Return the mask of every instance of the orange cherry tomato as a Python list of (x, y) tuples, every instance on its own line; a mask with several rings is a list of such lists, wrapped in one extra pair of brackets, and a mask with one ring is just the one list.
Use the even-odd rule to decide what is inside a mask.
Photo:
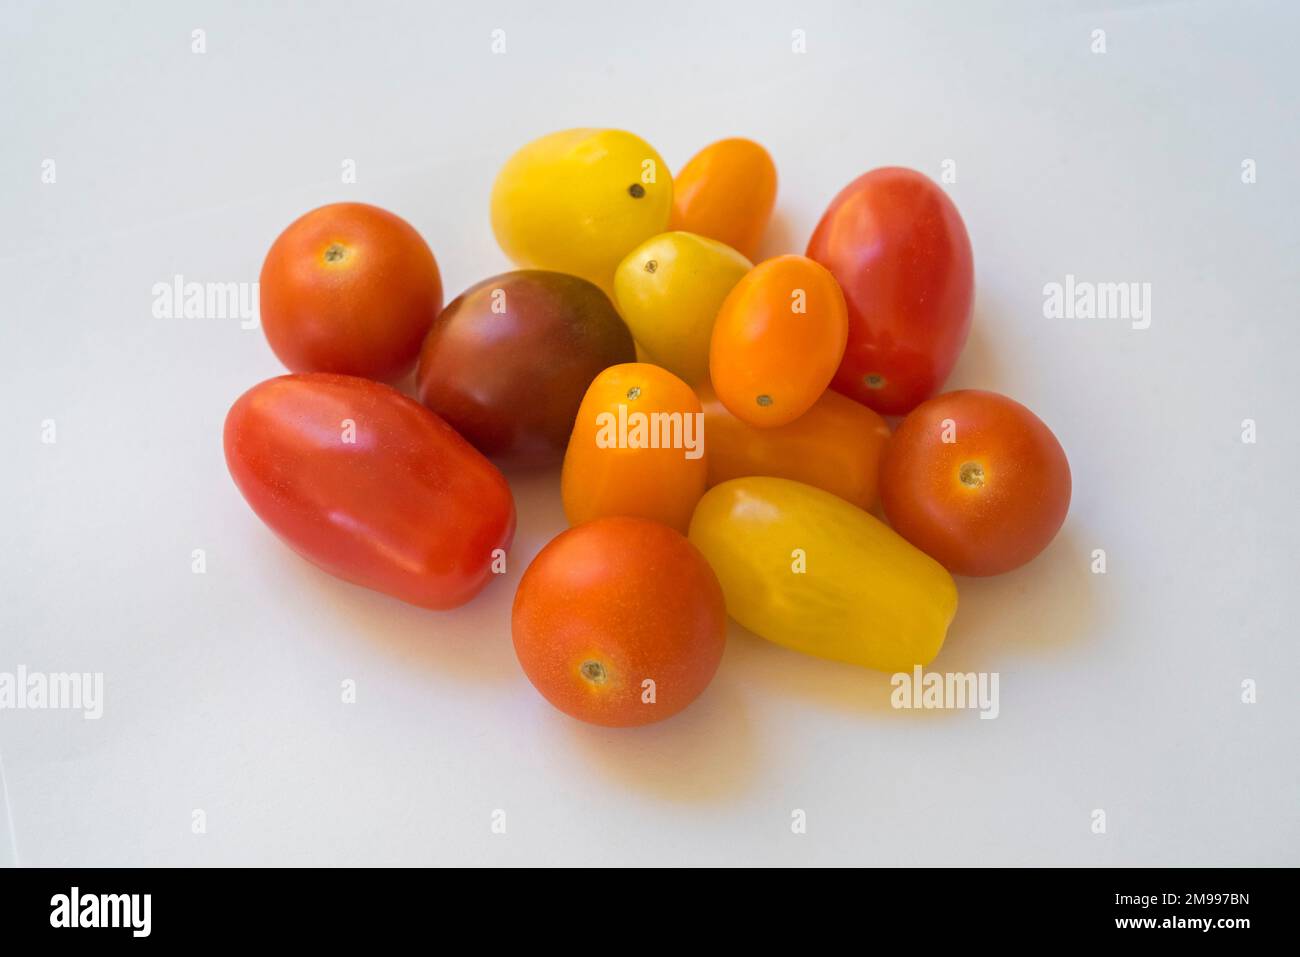
[(768, 427), (787, 424), (805, 413), (826, 390), (844, 354), (848, 331), (847, 306), (835, 278), (824, 267), (802, 256), (788, 255), (761, 262), (733, 288), (719, 310), (712, 334), (710, 353), (711, 381), (718, 397), (734, 415), (757, 426)]
[(670, 229), (687, 231), (723, 242), (753, 261), (775, 203), (778, 176), (772, 158), (762, 146), (748, 139), (728, 138), (711, 144), (694, 156), (674, 178), (674, 202)]
[(260, 277), (260, 316), (265, 335), (276, 356), (293, 372), (328, 372), (360, 376), (390, 382), (402, 377), (415, 363), (423, 339), (442, 306), (443, 292), (437, 261), (420, 234), (403, 219), (381, 208), (359, 203), (338, 203), (314, 209), (291, 224), (276, 240), (265, 258)]
[(567, 529), (543, 548), (522, 576), (512, 609), (512, 637), (518, 660), (531, 683), (556, 708), (585, 722), (618, 727), (644, 725), (673, 716), (695, 700), (711, 682), (724, 651), (726, 626), (725, 600), (718, 579), (700, 552), (683, 535), (659, 523), (628, 517), (609, 517)]
[(805, 414), (787, 425), (765, 428), (755, 426), (731, 414), (707, 384), (696, 388), (704, 410), (709, 488), (733, 478), (764, 476), (790, 479), (828, 491), (865, 510), (871, 510), (878, 502), (878, 477), (881, 458), (891, 432), (881, 415), (835, 392), (827, 390)]
[(695, 505), (705, 492), (707, 472), (703, 443), (703, 417), (699, 399), (687, 384), (665, 369), (646, 363), (627, 363), (609, 367), (596, 377), (583, 398), (566, 453), (561, 476), (562, 499), (567, 517), (572, 525), (611, 515), (635, 516), (657, 521), (685, 533)]
[(1064, 451), (1052, 431), (1027, 408), (1001, 394), (966, 389), (941, 395), (920, 404), (901, 424), (886, 449), (881, 476), (881, 496), (886, 515), (897, 532), (957, 575), (986, 576), (1010, 571), (1032, 560), (1051, 542), (1066, 517), (1071, 495), (1071, 474)]

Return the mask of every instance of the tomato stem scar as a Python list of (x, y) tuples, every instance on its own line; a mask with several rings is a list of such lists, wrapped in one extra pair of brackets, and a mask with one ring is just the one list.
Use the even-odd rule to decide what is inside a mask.
[(628, 192), (632, 197), (637, 199), (642, 198), (645, 194), (644, 187), (638, 183), (633, 183), (628, 188)]
[(338, 243), (332, 243), (326, 250), (324, 254), (325, 261), (330, 262), (336, 262), (342, 260), (346, 255), (346, 251), (345, 247)]
[(644, 266), (645, 271), (649, 273), (654, 273), (657, 269), (657, 261), (652, 259), (647, 261)]
[(884, 377), (875, 373), (864, 375), (864, 381), (868, 388), (874, 389), (878, 389), (883, 387), (885, 383)]
[(985, 480), (984, 470), (980, 464), (973, 462), (966, 462), (960, 466), (959, 474), (959, 478), (962, 483), (968, 487), (973, 488), (983, 487)]
[(580, 667), (580, 672), (585, 679), (595, 684), (603, 684), (607, 679), (607, 674), (602, 663), (595, 660), (589, 660), (582, 663)]
[(641, 393), (641, 390), (639, 386), (634, 386), (629, 388), (626, 394), (629, 400), (634, 400), (638, 398)]
[(761, 407), (766, 407), (772, 405), (773, 401), (772, 396), (765, 394), (761, 394), (756, 397), (757, 404)]

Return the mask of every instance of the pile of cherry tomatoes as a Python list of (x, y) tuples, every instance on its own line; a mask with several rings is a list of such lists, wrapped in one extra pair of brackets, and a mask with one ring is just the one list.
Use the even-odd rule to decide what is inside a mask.
[[(291, 549), (338, 577), (433, 610), (459, 607), (505, 570), (517, 519), (511, 490), (500, 469), (561, 467), (561, 492), (570, 527), (543, 548), (522, 576), (513, 606), (512, 634), (522, 670), (553, 706), (585, 721), (618, 726), (651, 723), (681, 711), (708, 686), (721, 660), (728, 615), (759, 636), (807, 653), (893, 672), (929, 664), (939, 652), (958, 602), (952, 575), (985, 576), (1016, 569), (1043, 551), (1063, 523), (1070, 500), (1070, 471), (1053, 433), (1025, 407), (995, 392), (963, 391), (937, 395), (968, 336), (974, 295), (971, 245), (957, 208), (934, 182), (912, 170), (886, 167), (863, 174), (832, 199), (804, 252), (753, 262), (776, 200), (777, 172), (766, 149), (740, 138), (707, 146), (674, 176), (651, 146), (627, 131), (579, 129), (544, 136), (520, 149), (499, 172), (491, 197), (491, 222), (502, 249), (521, 269), (475, 283), (445, 307), (436, 258), (414, 227), (390, 212), (354, 202), (324, 206), (294, 221), (272, 244), (261, 273), (261, 321), (270, 346), (292, 373), (258, 384), (234, 402), (223, 438), (230, 473), (253, 510)], [(417, 401), (393, 387), (414, 369)]]

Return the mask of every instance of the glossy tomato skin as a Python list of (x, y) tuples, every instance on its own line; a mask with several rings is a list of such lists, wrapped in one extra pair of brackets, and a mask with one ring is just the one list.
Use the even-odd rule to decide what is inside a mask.
[(604, 368), (635, 359), (633, 338), (604, 291), (584, 279), (556, 272), (524, 270), (493, 277), (476, 284), (448, 305), (429, 331), (420, 354), (416, 383), (420, 400), (449, 423), (476, 448), (504, 465), (529, 467), (553, 464), (561, 460), (581, 401), (590, 383)]
[(879, 414), (829, 389), (803, 416), (783, 426), (764, 428), (752, 425), (731, 414), (707, 384), (696, 388), (704, 412), (709, 488), (731, 479), (749, 476), (769, 476), (795, 480), (830, 492), (863, 509), (870, 510), (878, 504), (878, 480), (881, 458), (890, 434), (888, 426)]
[(820, 264), (802, 256), (786, 255), (761, 262), (735, 285), (719, 309), (712, 332), (709, 357), (710, 379), (717, 396), (734, 415), (759, 427), (774, 427), (790, 423), (810, 409), (830, 383), (844, 353), (848, 328), (845, 300), (834, 277)]
[(1030, 561), (1050, 543), (1065, 520), (1071, 495), (1071, 474), (1065, 453), (1052, 431), (1026, 407), (1000, 394), (975, 390), (962, 390), (938, 396), (917, 407), (900, 425), (887, 450), (881, 472), (881, 498), (890, 524), (903, 536), (959, 576), (985, 576), (1005, 573)]
[(725, 646), (726, 612), (718, 580), (703, 557), (681, 534), (661, 524), (636, 518), (612, 517), (589, 522), (563, 532), (542, 549), (522, 577), (512, 609), (512, 634), (517, 657), (528, 679), (555, 708), (583, 721), (611, 727), (639, 726), (662, 720), (680, 712), (703, 692), (715, 674)]
[(726, 244), (751, 260), (755, 258), (775, 204), (777, 188), (777, 172), (771, 156), (760, 144), (744, 138), (728, 138), (709, 145), (694, 156), (674, 177), (674, 199), (671, 229), (692, 232)]
[(672, 205), (672, 175), (657, 152), (641, 138), (622, 130), (581, 128), (552, 133), (528, 143), (509, 158), (496, 177), (491, 198), (491, 222), (500, 247), (518, 266), (562, 271), (588, 279), (610, 292), (615, 267), (634, 246), (667, 228)]
[(617, 306), (647, 358), (677, 375), (692, 386), (708, 380), (710, 343), (714, 321), (729, 292), (753, 267), (748, 259), (722, 242), (687, 232), (677, 231), (657, 235), (638, 246), (618, 265), (614, 287)]
[(959, 212), (941, 188), (917, 171), (901, 168), (881, 168), (864, 174), (839, 193), (822, 217), (808, 245), (807, 255), (829, 269), (843, 289), (849, 312), (849, 341), (832, 387), (885, 415), (903, 415), (937, 391), (952, 370), (969, 332), (974, 296), (974, 272), (970, 241)]
[[(685, 533), (694, 507), (706, 488), (707, 450), (704, 443), (702, 410), (696, 394), (686, 383), (661, 367), (645, 363), (629, 363), (607, 368), (593, 381), (582, 402), (565, 455), (561, 478), (561, 492), (566, 515), (572, 525), (610, 516), (631, 516), (656, 521)], [(662, 425), (656, 428), (654, 422), (668, 423), (667, 436)], [(647, 423), (644, 432), (638, 433), (638, 422)], [(675, 419), (654, 418), (665, 414)]]
[(516, 527), (512, 492), (500, 472), (437, 416), (389, 386), (360, 378), (319, 373), (281, 376), (261, 383), (240, 396), (227, 415), (224, 433), (225, 456), (232, 478), (255, 513), (293, 550), (331, 574), (422, 607), (445, 610), (466, 603), (492, 578), (493, 551), (508, 549)]
[(811, 655), (893, 672), (929, 664), (939, 652), (958, 604), (953, 578), (936, 562), (912, 546), (875, 517), (828, 492), (797, 482), (775, 477), (749, 477), (729, 480), (709, 490), (697, 505), (688, 536), (712, 566), (722, 586), (729, 616), (762, 638)]
[(264, 260), (259, 283), (261, 324), (274, 354), (293, 372), (330, 372), (393, 381), (405, 375), (414, 363), (424, 336), (442, 306), (442, 283), (436, 259), (419, 233), (403, 219), (381, 208), (359, 203), (338, 203), (318, 208), (297, 219), (276, 240)]

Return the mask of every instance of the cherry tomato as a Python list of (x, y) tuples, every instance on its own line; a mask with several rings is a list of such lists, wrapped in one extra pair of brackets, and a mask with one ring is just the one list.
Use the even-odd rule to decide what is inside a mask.
[(715, 674), (725, 646), (726, 614), (718, 580), (703, 557), (681, 534), (661, 524), (636, 518), (611, 516), (564, 531), (539, 553), (523, 575), (513, 605), (512, 634), (517, 657), (528, 679), (554, 707), (578, 719), (600, 725), (622, 727), (650, 724), (680, 712), (703, 692)]
[(402, 377), (414, 365), (423, 337), (443, 304), (440, 272), (432, 252), (416, 230), (400, 217), (377, 207), (358, 203), (338, 203), (318, 208), (297, 219), (276, 240), (264, 260), (259, 283), (261, 323), (270, 346), (282, 363), (293, 372), (331, 372), (392, 381)]
[(360, 378), (319, 373), (282, 376), (254, 386), (234, 403), (225, 421), (224, 452), (232, 478), (255, 513), (293, 550), (331, 574), (423, 607), (444, 610), (467, 602), (484, 587), (514, 536), (515, 511), (510, 489), (499, 471), (437, 416), (389, 386)]
[(927, 177), (909, 168), (881, 168), (862, 175), (838, 194), (822, 217), (808, 245), (807, 255), (833, 272), (847, 300), (850, 327), (847, 346), (832, 388), (886, 415), (903, 415), (938, 390), (952, 369), (969, 332), (974, 293), (971, 245), (959, 212), (944, 192)]
[(715, 318), (730, 289), (753, 267), (749, 260), (733, 249), (717, 241), (686, 232), (670, 232), (653, 237), (629, 253), (616, 270), (614, 289), (618, 307), (647, 359), (674, 373), (692, 386), (707, 381), (710, 343)]
[(710, 379), (718, 397), (735, 416), (762, 428), (787, 424), (804, 414), (827, 388), (844, 352), (848, 325), (844, 298), (833, 276), (822, 266), (805, 257), (788, 255), (761, 262), (732, 289), (720, 309), (714, 325), (710, 351)]
[(865, 510), (876, 506), (879, 463), (890, 433), (887, 424), (877, 413), (833, 391), (826, 391), (805, 414), (787, 425), (767, 428), (757, 427), (731, 414), (708, 385), (696, 387), (704, 411), (707, 442), (708, 486), (744, 476), (772, 476), (795, 480), (826, 490)]
[(951, 576), (938, 564), (866, 512), (821, 489), (781, 478), (747, 477), (725, 482), (708, 491), (699, 503), (690, 526), (690, 538), (719, 577), (729, 615), (756, 635), (805, 653), (887, 671), (899, 671), (930, 663), (939, 651), (957, 607), (957, 592)]
[(573, 129), (546, 135), (524, 146), (509, 159), (496, 178), (491, 199), (492, 225), (501, 248), (518, 266), (551, 269), (581, 276), (610, 291), (615, 267), (634, 246), (666, 229), (672, 206), (672, 176), (657, 152), (641, 138), (625, 131), (602, 129)]
[(775, 203), (777, 187), (777, 173), (771, 157), (761, 145), (744, 138), (728, 138), (705, 147), (680, 170), (674, 179), (674, 200), (671, 228), (699, 234), (723, 242), (751, 259), (755, 258)]
[(607, 368), (594, 379), (579, 410), (562, 468), (561, 489), (565, 512), (572, 525), (611, 515), (629, 515), (658, 521), (684, 533), (693, 509), (705, 489), (707, 472), (702, 411), (698, 398), (688, 385), (666, 370), (650, 364), (630, 363)]
[(1029, 409), (1000, 394), (966, 389), (939, 396), (920, 405), (901, 423), (887, 450), (882, 467), (881, 492), (883, 505), (889, 521), (898, 532), (957, 575), (986, 576), (1007, 572), (1030, 561), (1050, 543), (1065, 520), (1071, 495), (1071, 474), (1065, 454), (1054, 434)]
[(558, 462), (562, 458), (582, 398), (595, 376), (604, 368), (635, 359), (633, 338), (604, 292), (586, 280), (561, 273), (532, 270), (508, 273), (477, 283), (447, 306), (430, 330), (421, 351), (417, 379), (419, 398), (481, 451), (505, 464), (532, 466)]

